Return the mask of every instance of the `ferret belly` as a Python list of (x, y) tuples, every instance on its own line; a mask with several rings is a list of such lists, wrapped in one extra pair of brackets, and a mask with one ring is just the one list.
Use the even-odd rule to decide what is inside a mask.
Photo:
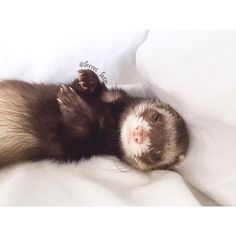
[(27, 100), (21, 95), (16, 87), (7, 86), (6, 83), (1, 82), (0, 85), (0, 166), (7, 164), (9, 164), (27, 159), (30, 153), (30, 149), (37, 148), (38, 144), (37, 138), (31, 133), (33, 133), (29, 122), (30, 116), (27, 106)]

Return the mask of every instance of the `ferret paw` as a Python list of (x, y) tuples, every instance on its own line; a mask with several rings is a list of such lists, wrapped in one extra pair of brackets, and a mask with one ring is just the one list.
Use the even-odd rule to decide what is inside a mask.
[(78, 71), (75, 77), (76, 83), (77, 81), (77, 86), (78, 86), (80, 91), (84, 93), (92, 93), (96, 88), (99, 83), (99, 81), (98, 77), (95, 72), (91, 71), (93, 70), (86, 69), (82, 69)]
[(94, 113), (92, 109), (76, 92), (73, 88), (68, 86), (62, 85), (59, 90), (57, 97), (57, 103), (58, 101), (60, 111), (62, 115), (63, 121), (67, 126), (67, 128), (71, 130), (70, 131), (71, 135), (76, 135), (76, 137), (83, 137), (89, 134), (95, 123), (96, 125), (96, 118)]
[(76, 102), (78, 98), (77, 98), (78, 96), (76, 92), (75, 92), (73, 88), (63, 85), (60, 88), (60, 89), (57, 96), (57, 100), (61, 108), (63, 109), (67, 108), (68, 109), (74, 105), (75, 105)]

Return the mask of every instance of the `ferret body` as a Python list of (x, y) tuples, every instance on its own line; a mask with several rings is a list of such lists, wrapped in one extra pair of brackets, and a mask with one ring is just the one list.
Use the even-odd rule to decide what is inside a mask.
[(168, 168), (180, 162), (188, 147), (188, 133), (183, 119), (170, 107), (162, 103), (158, 100), (154, 100), (132, 97), (122, 90), (118, 89), (108, 89), (104, 84), (100, 82), (96, 74), (90, 70), (80, 70), (76, 78), (71, 84), (59, 85), (33, 84), (15, 80), (7, 80), (0, 82), (0, 166), (3, 166), (24, 161), (32, 161), (48, 159), (64, 163), (78, 161), (82, 158), (89, 158), (94, 155), (104, 154), (116, 156), (135, 168), (145, 170)]

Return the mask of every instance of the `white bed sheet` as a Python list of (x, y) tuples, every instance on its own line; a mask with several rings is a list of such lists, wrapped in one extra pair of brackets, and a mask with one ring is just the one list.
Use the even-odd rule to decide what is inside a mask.
[[(145, 173), (137, 171), (131, 171), (129, 167), (112, 156), (97, 156), (89, 160), (82, 161), (77, 164), (58, 165), (49, 161), (42, 161), (34, 163), (25, 163), (5, 168), (0, 171), (0, 205), (9, 206), (186, 206), (215, 205), (215, 203), (209, 199), (188, 183), (177, 172), (165, 171), (153, 171), (149, 173)], [(142, 96), (143, 94), (141, 86), (137, 85), (126, 85), (122, 87), (133, 95)]]
[(139, 48), (136, 59), (138, 71), (142, 74), (141, 79), (146, 95), (152, 95), (173, 106), (184, 118), (187, 124), (190, 135), (190, 145), (186, 160), (183, 163), (178, 170), (181, 175), (192, 184), (203, 192), (222, 205), (236, 205), (236, 108), (235, 104), (236, 98), (236, 30), (200, 31), (162, 31), (154, 30), (149, 32), (148, 38)]
[[(46, 161), (34, 163), (27, 163), (9, 167), (0, 170), (0, 205), (129, 205), (195, 205), (215, 205), (217, 204), (186, 182), (178, 173), (167, 171), (153, 171), (147, 174), (140, 172), (129, 172), (127, 166), (120, 162), (114, 157), (96, 157), (88, 161), (81, 161), (78, 165), (72, 164), (62, 166)], [(71, 80), (81, 60), (87, 60), (99, 68), (99, 71), (105, 71), (108, 76), (108, 84), (117, 84), (126, 83), (125, 87), (131, 94), (140, 96), (144, 95), (143, 90), (140, 84), (130, 85), (138, 81), (139, 74), (137, 73), (135, 57), (137, 49), (146, 37), (146, 31), (101, 32), (81, 32), (77, 27), (71, 27), (67, 30), (67, 25), (52, 32), (50, 27), (44, 26), (38, 31), (33, 33), (23, 26), (19, 29), (13, 28), (9, 33), (7, 27), (2, 29), (4, 33), (0, 40), (0, 78), (14, 78), (37, 82), (63, 82)], [(21, 35), (17, 34), (21, 29)]]
[(28, 163), (14, 166), (0, 171), (0, 205), (9, 206), (102, 206), (121, 206), (132, 205), (181, 206), (191, 205), (198, 206), (200, 204), (194, 196), (180, 175), (176, 173), (168, 171), (154, 171), (148, 174), (137, 172), (129, 172), (129, 168), (121, 163), (114, 157), (95, 157), (89, 161), (82, 161), (78, 164), (72, 164), (59, 166), (48, 161), (44, 161), (36, 163)]

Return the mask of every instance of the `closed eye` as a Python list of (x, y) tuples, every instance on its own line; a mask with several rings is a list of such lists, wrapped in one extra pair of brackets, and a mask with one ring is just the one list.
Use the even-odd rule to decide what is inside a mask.
[(161, 122), (161, 115), (159, 113), (155, 113), (153, 117), (153, 119), (154, 123), (159, 122)]
[(153, 151), (151, 151), (150, 155), (151, 153), (151, 158), (154, 162), (155, 161), (159, 160), (159, 155)]
[(154, 122), (160, 121), (160, 115), (156, 115), (154, 118)]

